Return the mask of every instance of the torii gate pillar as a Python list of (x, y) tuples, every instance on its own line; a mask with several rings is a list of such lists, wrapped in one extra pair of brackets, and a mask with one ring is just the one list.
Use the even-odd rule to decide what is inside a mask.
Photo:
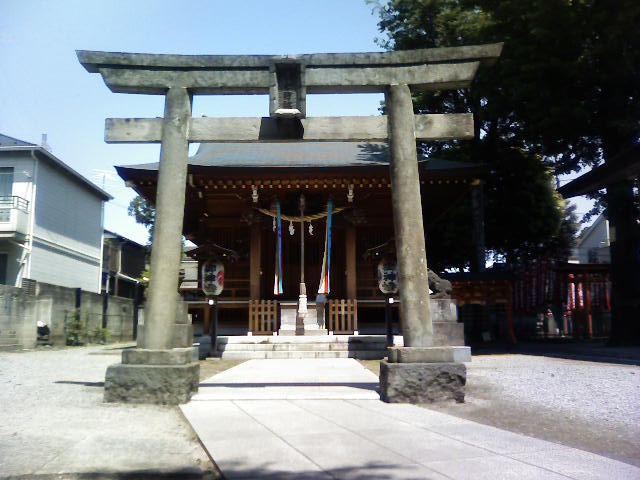
[(186, 88), (172, 88), (166, 93), (156, 203), (156, 213), (153, 234), (153, 246), (151, 254), (151, 273), (145, 331), (141, 347), (147, 349), (168, 349), (173, 347), (173, 326), (177, 312), (176, 294), (178, 290), (179, 272), (182, 250), (182, 236), (187, 175), (188, 149), (187, 133), (188, 123), (191, 116), (191, 98)]
[(197, 391), (199, 382), (199, 362), (194, 360), (193, 335), (192, 326), (188, 324), (186, 310), (178, 295), (179, 270), (182, 252), (182, 237), (188, 158), (188, 127), (191, 116), (192, 98), (186, 87), (168, 88), (165, 97), (165, 108), (163, 122), (154, 229), (150, 271), (151, 275), (144, 324), (138, 335), (138, 349), (123, 351), (122, 363), (108, 367), (105, 380), (105, 401), (112, 402), (176, 404), (186, 402)]
[(407, 85), (391, 85), (386, 92), (386, 100), (389, 118), (389, 141), (391, 157), (390, 168), (392, 202), (398, 269), (399, 294), (402, 307), (401, 323), (405, 347), (430, 347), (434, 344), (428, 290), (423, 287), (428, 284), (427, 264), (417, 157), (411, 93)]

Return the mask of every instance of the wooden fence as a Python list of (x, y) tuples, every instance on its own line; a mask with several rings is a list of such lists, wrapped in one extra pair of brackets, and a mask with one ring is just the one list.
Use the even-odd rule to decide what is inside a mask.
[(352, 334), (358, 330), (357, 311), (357, 300), (348, 300), (343, 299), (339, 300), (330, 300), (327, 302), (328, 308), (328, 330), (332, 331), (336, 334)]
[(249, 300), (249, 331), (256, 335), (269, 335), (278, 330), (278, 302), (275, 300)]

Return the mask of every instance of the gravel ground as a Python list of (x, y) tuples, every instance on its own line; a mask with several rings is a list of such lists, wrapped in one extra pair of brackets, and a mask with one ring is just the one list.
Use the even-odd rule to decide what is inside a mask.
[[(506, 354), (502, 355), (476, 355), (468, 365), (466, 397), (464, 404), (447, 403), (428, 405), (426, 407), (485, 424), (585, 450), (628, 463), (640, 466), (640, 366), (551, 358), (540, 356)], [(375, 371), (376, 365), (369, 363), (368, 367)]]
[(14, 353), (0, 352), (0, 477), (53, 478), (92, 478), (217, 478), (216, 471), (192, 430), (177, 407), (142, 405), (106, 404), (102, 402), (105, 369), (110, 364), (119, 362), (122, 346), (111, 345), (62, 349), (48, 349)]

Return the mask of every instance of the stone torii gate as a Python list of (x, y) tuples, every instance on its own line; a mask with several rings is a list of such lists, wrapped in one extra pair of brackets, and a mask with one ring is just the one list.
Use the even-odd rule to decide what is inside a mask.
[[(418, 376), (422, 385), (441, 375), (451, 379), (443, 395), (459, 399), (466, 375), (459, 348), (433, 346), (433, 331), (428, 293), (427, 266), (415, 140), (471, 139), (474, 131), (472, 113), (414, 115), (411, 92), (468, 88), (481, 64), (493, 64), (501, 52), (502, 44), (485, 45), (374, 53), (341, 53), (271, 56), (261, 55), (241, 56), (231, 55), (201, 56), (77, 51), (78, 59), (88, 72), (99, 73), (113, 93), (165, 95), (164, 119), (106, 119), (105, 137), (106, 143), (161, 143), (156, 205), (156, 214), (151, 259), (151, 277), (144, 329), (137, 349), (123, 352), (123, 362), (107, 369), (104, 400), (155, 403), (179, 403), (187, 401), (197, 388), (199, 363), (192, 361), (185, 322), (176, 297), (181, 250), (189, 142), (340, 141), (389, 141), (391, 155), (390, 172), (402, 315), (403, 348), (394, 347), (381, 369), (382, 398), (388, 401), (417, 401), (424, 397), (424, 392), (407, 391), (405, 378)], [(385, 94), (388, 116), (306, 117), (306, 93), (381, 93)], [(269, 94), (269, 118), (195, 118), (191, 117), (192, 96), (200, 94)]]

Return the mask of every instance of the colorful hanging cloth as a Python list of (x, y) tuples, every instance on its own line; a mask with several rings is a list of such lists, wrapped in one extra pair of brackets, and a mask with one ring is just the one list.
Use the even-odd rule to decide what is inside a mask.
[(318, 290), (318, 294), (328, 295), (330, 292), (330, 266), (331, 244), (332, 215), (333, 211), (333, 204), (331, 199), (329, 199), (327, 212), (327, 221), (325, 239), (325, 247), (322, 266), (321, 278)]
[(275, 260), (274, 290), (274, 295), (280, 295), (283, 293), (282, 272), (282, 230), (281, 217), (280, 202), (277, 200), (276, 209), (276, 219), (277, 229)]

